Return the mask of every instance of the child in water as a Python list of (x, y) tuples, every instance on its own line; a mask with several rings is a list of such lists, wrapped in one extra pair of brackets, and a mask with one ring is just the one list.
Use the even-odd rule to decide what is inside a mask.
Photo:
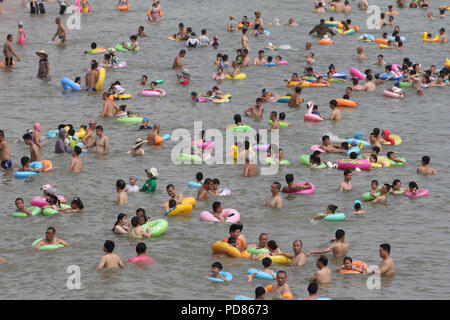
[(222, 279), (224, 281), (228, 282), (228, 280), (218, 273), (222, 271), (223, 267), (221, 263), (220, 262), (216, 262), (212, 264), (211, 269), (211, 275), (207, 276), (204, 276), (204, 278), (209, 278), (209, 277)]
[(341, 268), (337, 269), (338, 272), (343, 271), (357, 271), (361, 273), (366, 273), (366, 270), (358, 268), (354, 266), (353, 267), (352, 259), (349, 257), (345, 257), (343, 261), (343, 266), (342, 264)]
[(409, 183), (409, 190), (412, 194), (416, 195), (418, 192), (419, 187), (418, 186), (416, 182), (413, 181)]
[[(275, 273), (271, 270), (269, 269), (270, 265), (271, 267), (272, 261), (269, 257), (266, 257), (262, 259), (262, 262), (263, 268), (262, 272), (267, 273), (272, 275), (273, 279), (277, 278), (276, 277)], [(257, 273), (256, 272), (249, 275), (248, 276), (248, 282), (251, 282), (253, 278)]]
[(361, 215), (365, 213), (365, 212), (366, 211), (362, 210), (361, 205), (361, 201), (357, 200), (355, 200), (353, 204), (354, 204), (354, 210), (353, 214), (356, 215)]
[(330, 204), (327, 208), (327, 211), (325, 215), (321, 215), (311, 218), (314, 220), (316, 220), (321, 219), (327, 216), (334, 214), (336, 210), (338, 207), (334, 205)]
[(25, 33), (23, 25), (23, 24), (22, 20), (18, 25), (18, 31), (17, 42), (18, 44), (23, 46), (25, 43)]

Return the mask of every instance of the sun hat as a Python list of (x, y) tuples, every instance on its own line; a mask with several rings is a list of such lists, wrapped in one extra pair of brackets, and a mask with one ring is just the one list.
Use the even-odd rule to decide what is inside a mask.
[(146, 173), (150, 173), (152, 176), (156, 178), (158, 174), (158, 170), (156, 168), (152, 167), (153, 168), (147, 169), (145, 171)]
[(42, 186), (41, 185), (41, 190), (44, 191), (46, 191), (51, 188), (51, 185), (50, 184), (46, 184)]
[(393, 86), (392, 89), (393, 92), (396, 93), (400, 93), (402, 90), (399, 88), (395, 86)]
[(39, 50), (41, 51), (37, 51), (36, 54), (37, 55), (38, 55), (42, 54), (46, 56), (47, 59), (48, 55), (44, 50)]

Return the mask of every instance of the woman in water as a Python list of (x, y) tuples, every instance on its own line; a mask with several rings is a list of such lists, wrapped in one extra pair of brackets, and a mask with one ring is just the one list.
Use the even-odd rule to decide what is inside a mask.
[(113, 227), (112, 231), (118, 234), (127, 234), (129, 229), (127, 225), (127, 215), (123, 213), (120, 213), (117, 218), (117, 220)]
[(156, 22), (160, 22), (161, 20), (162, 13), (161, 8), (159, 5), (159, 1), (157, 1), (153, 3), (152, 6), (149, 11), (148, 19), (151, 21)]
[(82, 211), (84, 208), (84, 206), (80, 199), (81, 198), (76, 197), (72, 200), (71, 204), (71, 208), (64, 209), (60, 209), (58, 210), (59, 212), (68, 213), (73, 213)]

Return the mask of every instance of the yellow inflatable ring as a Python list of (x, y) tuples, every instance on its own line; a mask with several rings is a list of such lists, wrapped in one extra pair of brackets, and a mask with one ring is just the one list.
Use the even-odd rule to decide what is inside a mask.
[(241, 257), (241, 252), (236, 248), (232, 246), (225, 242), (219, 241), (217, 241), (211, 245), (211, 250), (212, 248), (213, 253), (221, 252), (225, 252), (234, 257), (239, 258)]
[(102, 89), (105, 78), (106, 73), (104, 68), (100, 68), (99, 72), (98, 73), (98, 80), (95, 86), (95, 90), (97, 91), (101, 91)]
[(240, 73), (238, 74), (236, 76), (232, 77), (228, 74), (224, 77), (227, 79), (232, 80), (242, 80), (246, 79), (247, 75), (244, 73)]
[(192, 205), (188, 203), (184, 204), (181, 204), (176, 206), (175, 209), (168, 211), (166, 215), (169, 216), (173, 216), (178, 215), (185, 216), (191, 213), (193, 209)]

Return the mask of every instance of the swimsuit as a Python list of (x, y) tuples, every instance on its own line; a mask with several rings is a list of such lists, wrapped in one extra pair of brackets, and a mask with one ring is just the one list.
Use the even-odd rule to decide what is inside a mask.
[(10, 160), (3, 160), (5, 161), (1, 161), (1, 167), (4, 169), (8, 169), (12, 167), (12, 161)]

